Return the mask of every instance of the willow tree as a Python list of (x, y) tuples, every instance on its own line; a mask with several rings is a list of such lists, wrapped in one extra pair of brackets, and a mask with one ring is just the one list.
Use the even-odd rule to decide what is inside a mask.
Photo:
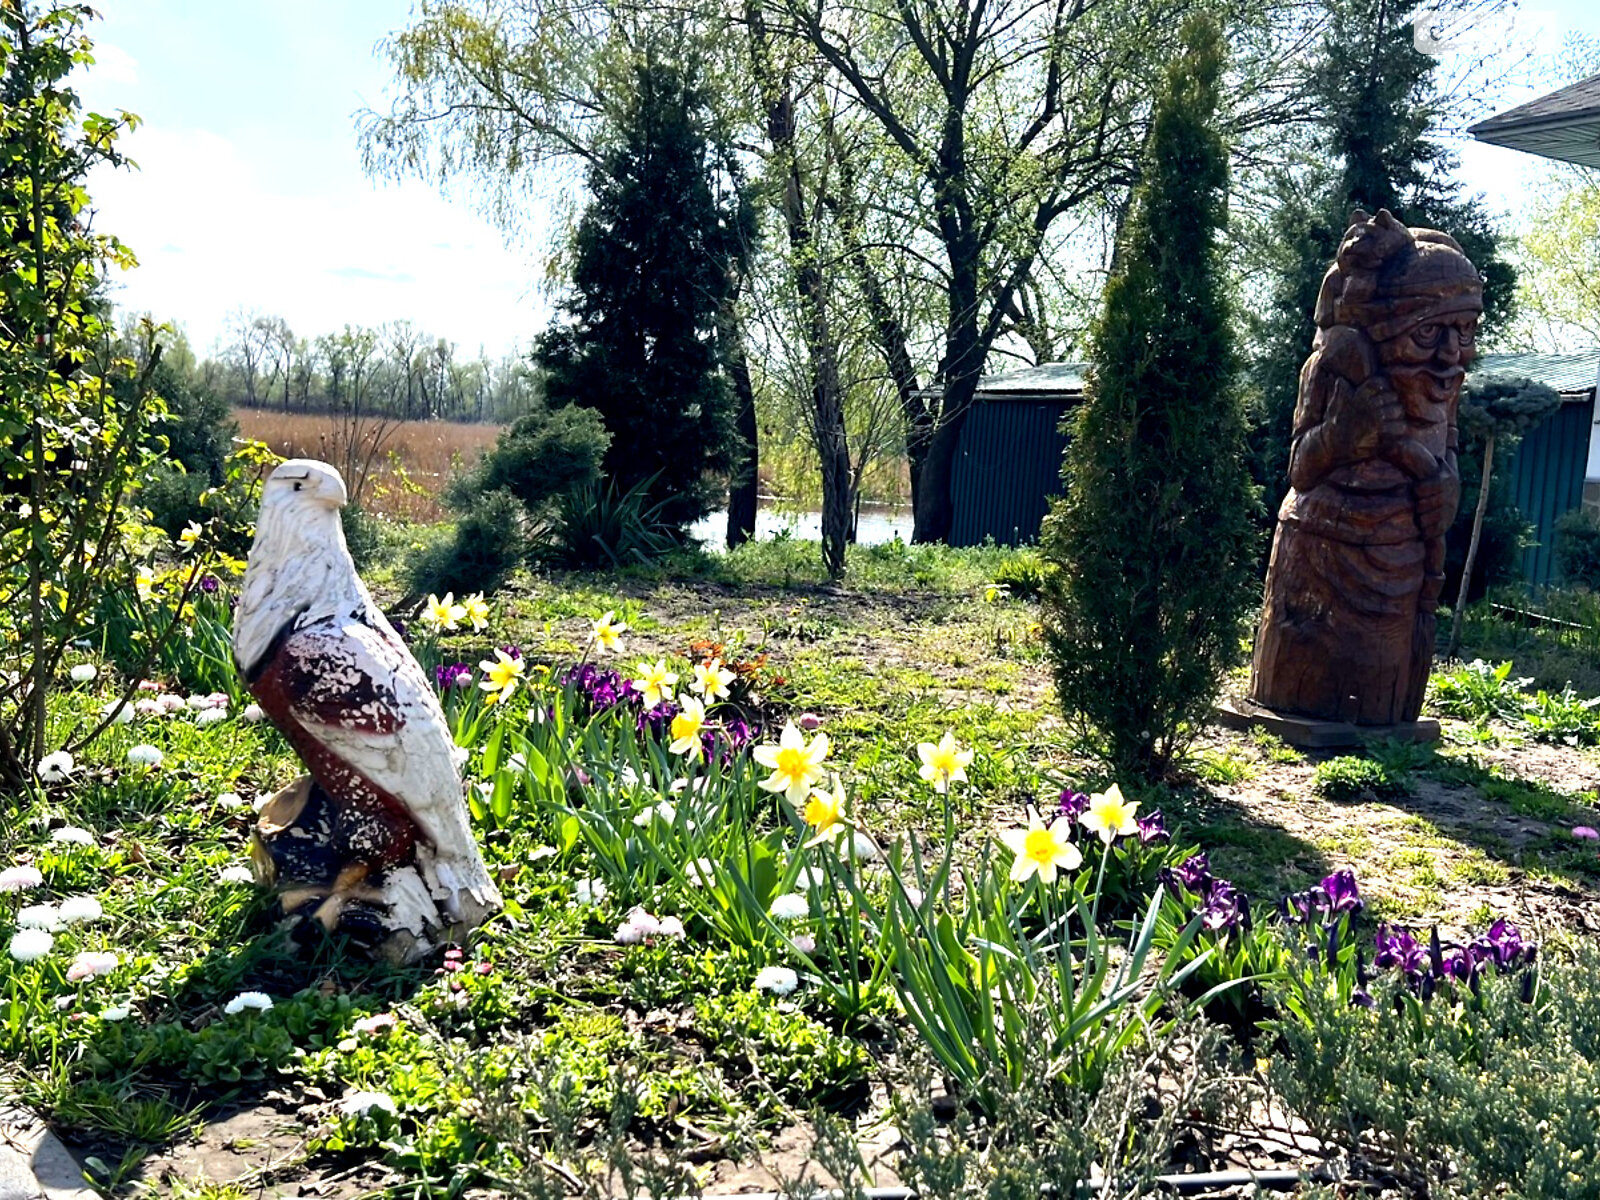
[(1062, 707), (1085, 725), (1115, 768), (1146, 777), (1163, 773), (1189, 733), (1202, 724), (1223, 672), (1241, 657), (1243, 619), (1255, 598), (1252, 554), (1254, 497), (1245, 462), (1245, 428), (1220, 242), (1226, 219), (1228, 154), (1214, 124), (1224, 57), (1220, 33), (1209, 19), (1193, 19), (1183, 28), (1184, 51), (1170, 64), (1156, 99), (1149, 141), (1114, 274), (1095, 330), (1086, 398), (1073, 420), (1062, 473), (1065, 489), (1046, 520), (1041, 546), (1052, 570), (1045, 591), (1045, 633)]

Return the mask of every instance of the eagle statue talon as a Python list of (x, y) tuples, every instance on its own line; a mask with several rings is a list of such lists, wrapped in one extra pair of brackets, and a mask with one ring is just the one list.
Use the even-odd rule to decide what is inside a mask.
[(274, 794), (262, 808), (251, 841), (257, 881), (274, 889), (290, 923), (343, 932), (392, 962), (415, 961), (436, 944), (476, 927), (503, 906), (472, 832), (460, 768), (463, 760), (427, 676), (360, 581), (345, 543), (339, 513), (348, 499), (340, 473), (325, 463), (297, 458), (277, 466), (266, 482), (234, 624), (233, 649), (236, 666), (253, 697), (293, 747), (310, 772)]

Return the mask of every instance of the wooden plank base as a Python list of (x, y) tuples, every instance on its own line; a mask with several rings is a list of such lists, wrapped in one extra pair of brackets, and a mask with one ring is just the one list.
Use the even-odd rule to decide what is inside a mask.
[(1245, 700), (1222, 700), (1214, 710), (1213, 716), (1218, 724), (1238, 730), (1263, 729), (1298, 749), (1335, 749), (1359, 747), (1370, 741), (1387, 740), (1417, 743), (1437, 741), (1441, 733), (1438, 721), (1426, 718), (1411, 722), (1380, 726), (1365, 726), (1276, 711)]

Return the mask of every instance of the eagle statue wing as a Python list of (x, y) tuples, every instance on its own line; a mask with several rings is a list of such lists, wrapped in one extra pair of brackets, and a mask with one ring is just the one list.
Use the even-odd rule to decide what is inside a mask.
[(422, 835), (417, 854), (433, 869), (424, 873), (452, 902), (463, 888), (484, 905), (498, 906), (501, 900), (477, 852), (458, 767), (458, 752), (441, 706), (420, 667), (401, 643), (356, 617), (336, 616), (291, 632), (276, 653), (293, 718), (332, 755), (345, 763), (375, 787), (401, 803)]

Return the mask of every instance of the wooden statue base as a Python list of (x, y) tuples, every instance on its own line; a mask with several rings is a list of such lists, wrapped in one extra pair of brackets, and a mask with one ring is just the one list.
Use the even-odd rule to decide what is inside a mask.
[(1245, 700), (1222, 700), (1212, 713), (1218, 725), (1239, 730), (1263, 729), (1295, 748), (1311, 750), (1359, 747), (1370, 741), (1389, 740), (1417, 743), (1431, 742), (1439, 739), (1441, 731), (1438, 721), (1427, 718), (1412, 722), (1379, 726), (1359, 725), (1276, 711)]

